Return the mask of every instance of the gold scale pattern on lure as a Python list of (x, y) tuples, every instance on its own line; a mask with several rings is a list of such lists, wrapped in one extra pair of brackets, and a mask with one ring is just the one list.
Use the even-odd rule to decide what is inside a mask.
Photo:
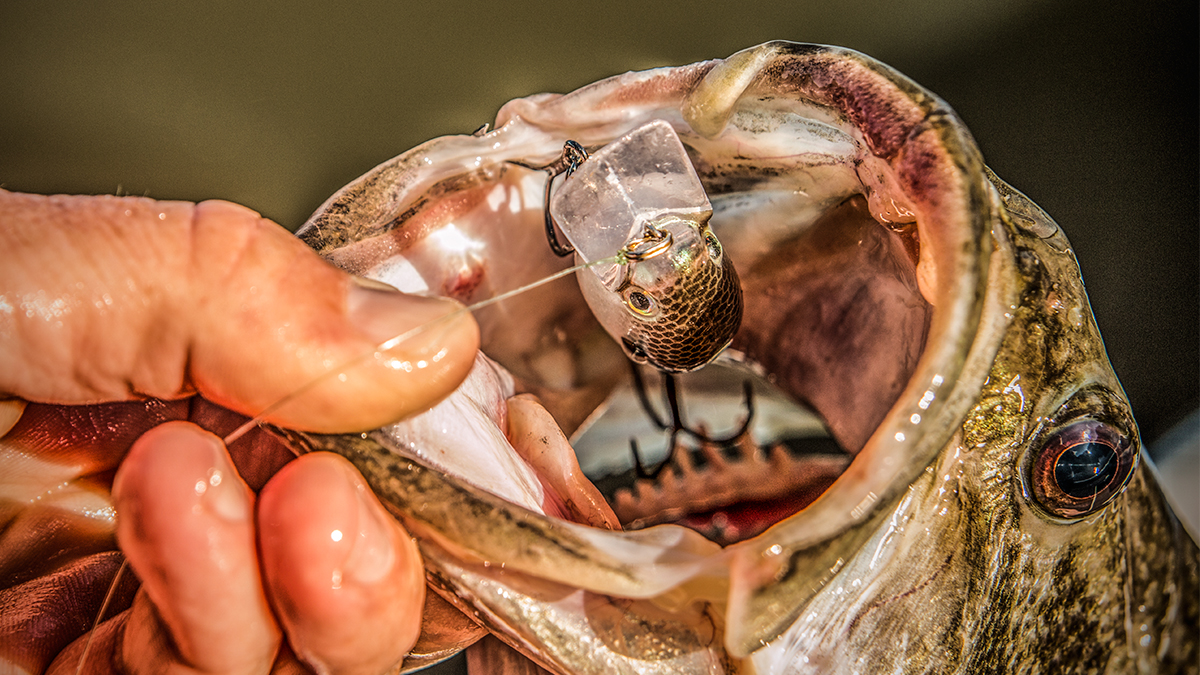
[[(632, 331), (634, 341), (646, 352), (649, 361), (670, 372), (683, 372), (693, 370), (697, 364), (704, 365), (730, 341), (740, 323), (742, 312), (742, 298), (735, 269), (729, 260), (725, 258), (720, 268), (708, 264), (697, 274), (689, 275), (672, 284), (661, 300), (663, 317), (654, 327), (636, 326)], [(706, 325), (705, 330), (696, 330), (692, 327), (701, 320)]]

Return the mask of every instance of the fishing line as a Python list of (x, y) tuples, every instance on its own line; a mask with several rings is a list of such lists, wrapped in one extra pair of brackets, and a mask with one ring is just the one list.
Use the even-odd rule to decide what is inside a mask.
[(602, 264), (617, 264), (625, 261), (623, 255), (619, 253), (614, 256), (572, 266), (519, 287), (463, 307), (413, 328), (380, 343), (371, 350), (358, 355), (314, 378), (270, 405), (226, 436), (222, 441), (228, 445), (240, 438), (247, 432), (263, 423), (267, 417), (334, 376), (344, 376), (346, 370), (372, 359), (382, 359), (385, 352), (426, 331), (434, 325), (506, 300), (554, 281), (583, 269)]
[(114, 596), (122, 575), (128, 565), (128, 559), (125, 557), (115, 573), (92, 627), (88, 634), (76, 668), (76, 675), (81, 674), (96, 634), (97, 629), (108, 609)]

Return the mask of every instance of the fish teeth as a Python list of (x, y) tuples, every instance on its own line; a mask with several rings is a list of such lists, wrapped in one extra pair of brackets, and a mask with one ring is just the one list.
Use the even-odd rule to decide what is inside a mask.
[[(726, 509), (750, 502), (770, 502), (792, 499), (802, 506), (839, 475), (849, 463), (850, 457), (839, 455), (809, 455), (794, 458), (782, 443), (762, 447), (748, 432), (726, 447), (706, 441), (695, 451), (677, 442), (671, 453), (671, 463), (662, 470), (657, 480), (638, 479), (632, 488), (617, 489), (613, 499), (614, 511), (627, 528), (635, 529), (659, 523), (677, 521), (693, 515), (716, 511), (718, 516)], [(703, 458), (703, 465), (696, 466), (693, 452)]]

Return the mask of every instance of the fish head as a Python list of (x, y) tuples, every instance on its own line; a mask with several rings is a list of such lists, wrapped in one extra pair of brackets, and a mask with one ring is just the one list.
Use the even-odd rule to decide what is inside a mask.
[[(1156, 484), (1125, 397), (1107, 360), (1067, 238), (1047, 214), (988, 170), (969, 132), (945, 102), (888, 67), (848, 49), (770, 42), (719, 61), (617, 76), (566, 95), (522, 98), (501, 108), (495, 130), (481, 139), (442, 138), (393, 160), (331, 198), (300, 235), (337, 261), (345, 231), (396, 238), (395, 204), (430, 195), (431, 178), (391, 180), (401, 190), (362, 200), (381, 176), (443, 166), (445, 175), (476, 167), (482, 148), (496, 148), (495, 165), (545, 165), (568, 138), (599, 148), (654, 120), (671, 124), (711, 201), (715, 248), (692, 223), (672, 232), (688, 254), (736, 262), (742, 318), (730, 344), (737, 358), (815, 414), (844, 454), (828, 480), (811, 480), (819, 458), (750, 451), (733, 458), (708, 450), (708, 467), (671, 465), (660, 482), (634, 485), (637, 532), (601, 533), (495, 507), (450, 509), (440, 525), (402, 505), (396, 510), (416, 532), (443, 532), (423, 549), (447, 596), (488, 617), (488, 627), (533, 658), (563, 672), (590, 672), (588, 662), (653, 664), (665, 672), (734, 672), (752, 663), (754, 672), (945, 671), (1107, 671), (1168, 667), (1194, 658), (1198, 549), (1173, 516)], [(520, 387), (538, 394), (566, 432), (573, 432), (618, 383), (594, 373), (625, 368), (602, 358), (601, 325), (629, 354), (653, 362), (636, 313), (669, 310), (659, 280), (680, 288), (676, 258), (663, 255), (642, 271), (627, 269), (616, 289), (599, 276), (580, 284), (595, 314), (569, 289), (549, 290), (518, 312), (480, 316), (484, 350), (516, 374)], [(454, 225), (480, 234), (511, 227), (480, 250), (502, 254), (525, 229), (540, 234), (543, 185), (515, 170), (500, 168), (480, 178), (489, 194), (509, 195)], [(803, 507), (780, 512), (746, 536), (710, 545), (675, 524), (800, 496)], [(617, 634), (653, 640), (686, 635), (674, 657), (632, 648)], [(564, 349), (557, 374), (528, 365), (545, 359), (549, 345)], [(541, 523), (503, 536), (499, 524), (525, 518)], [(623, 617), (600, 628), (593, 600)], [(407, 264), (420, 269), (459, 269), (429, 264), (414, 246)], [(503, 562), (504, 575), (480, 567), (467, 559)], [(349, 267), (369, 276), (386, 267), (371, 264)], [(499, 262), (478, 264), (481, 274), (498, 274)]]
[[(755, 628), (743, 634), (745, 650), (767, 672), (820, 672), (843, 669), (849, 664), (885, 670), (914, 666), (935, 670), (1038, 672), (1130, 672), (1170, 670), (1195, 658), (1197, 563), (1197, 546), (1172, 514), (1144, 452), (1129, 404), (1108, 362), (1069, 241), (1051, 218), (1024, 196), (987, 171), (996, 212), (987, 296), (974, 332), (977, 341), (990, 334), (998, 338), (977, 393), (956, 404), (947, 439), (927, 463), (915, 459), (910, 466), (921, 469), (874, 515), (825, 542), (836, 551), (787, 544), (804, 535), (785, 522), (761, 537), (763, 544), (744, 549), (739, 561), (744, 605), (730, 625)], [(917, 397), (908, 428), (921, 427), (938, 389), (931, 387)]]

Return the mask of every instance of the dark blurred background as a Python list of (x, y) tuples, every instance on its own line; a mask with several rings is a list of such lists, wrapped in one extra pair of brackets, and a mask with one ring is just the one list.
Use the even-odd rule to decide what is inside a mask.
[(511, 98), (542, 91), (565, 91), (621, 71), (721, 57), (772, 38), (850, 46), (889, 63), (949, 101), (969, 126), (993, 169), (1055, 216), (1075, 245), (1098, 321), (1147, 440), (1152, 443), (1198, 404), (1198, 143), (1197, 2), (976, 0), (750, 3), (614, 1), (505, 5), (456, 0), (425, 4), (355, 0), (336, 3), (231, 0), (185, 3), (3, 1), (0, 13), (0, 187), (19, 191), (129, 194), (176, 199), (224, 198), (245, 204), (293, 229), (334, 190), (376, 164), (436, 135), (471, 132)]
[(241, 202), (293, 229), (339, 187), (374, 165), (431, 137), (476, 129), (510, 98), (542, 91), (565, 91), (621, 71), (721, 57), (773, 38), (853, 47), (889, 63), (949, 101), (971, 128), (993, 170), (1053, 214), (1074, 242), (1102, 332), (1147, 439), (1153, 441), (1198, 404), (1198, 281), (1197, 2), (1056, 2), (970, 0), (746, 3), (617, 1), (497, 5), (465, 0), (419, 3), (354, 0), (336, 3), (232, 0), (185, 3), (3, 1), (0, 13), (0, 186), (14, 191), (117, 193), (195, 200), (215, 197)]

